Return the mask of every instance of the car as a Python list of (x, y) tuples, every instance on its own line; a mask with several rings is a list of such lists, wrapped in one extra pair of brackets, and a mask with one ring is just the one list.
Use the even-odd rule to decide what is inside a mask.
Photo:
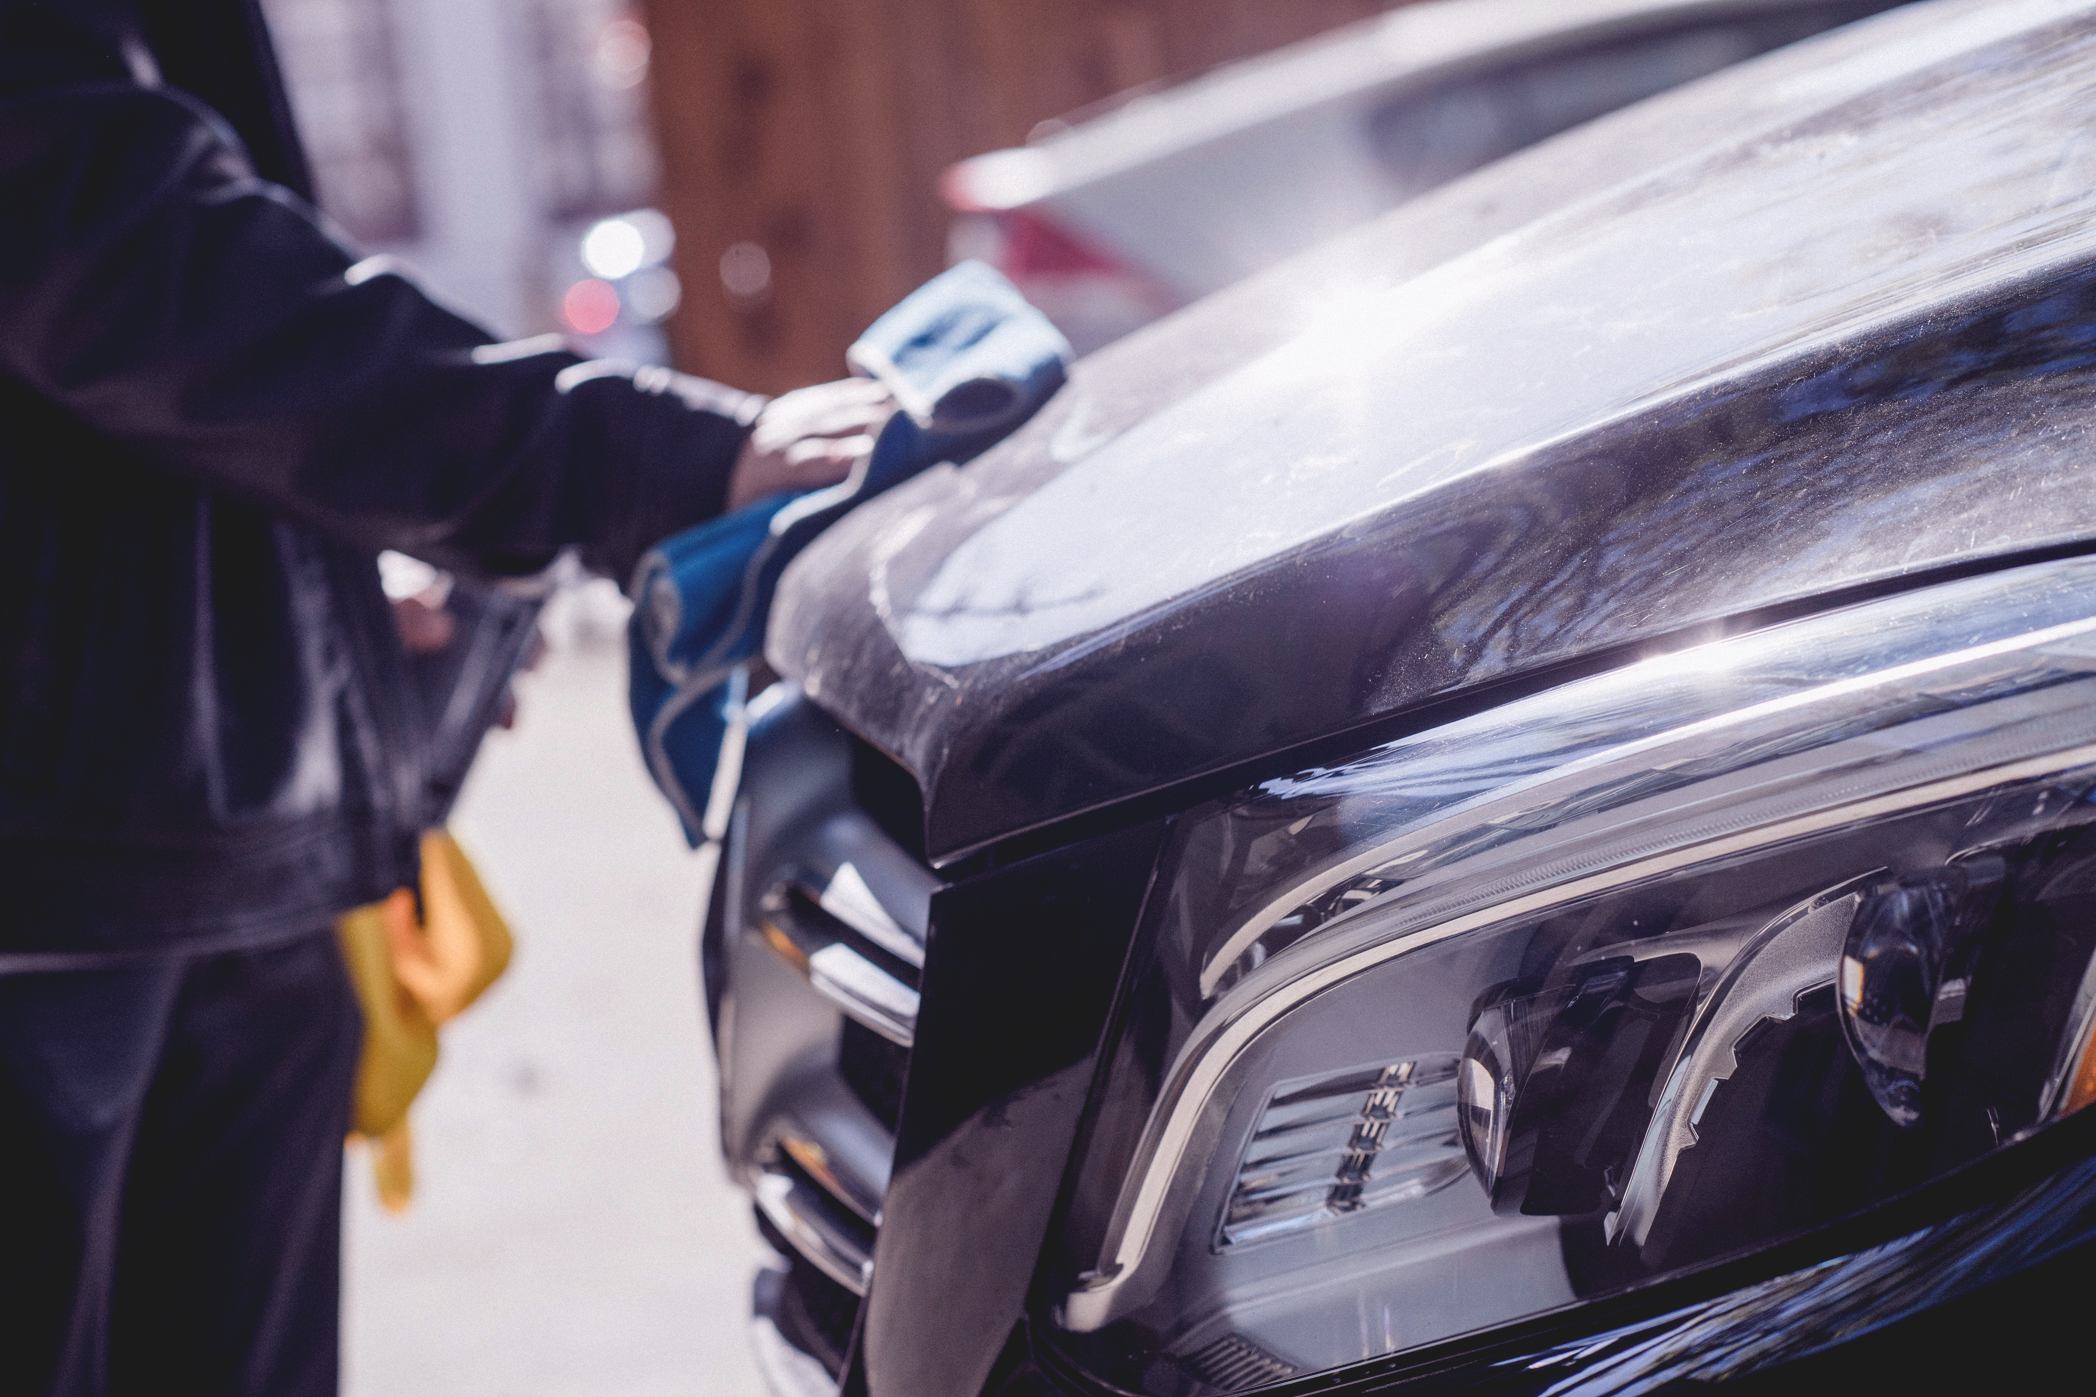
[(1895, 0), (1429, 0), (1160, 90), (1142, 89), (1040, 127), (1027, 145), (979, 155), (949, 168), (941, 190), (957, 215), (949, 238), (956, 257), (977, 256), (1010, 276), (1083, 352), (1362, 223), (1478, 167), (1597, 116), (1757, 54), (1888, 8)]
[(781, 580), (766, 655), (781, 679), (753, 699), (702, 953), (719, 1057), (724, 1150), (780, 1260), (755, 1286), (757, 1348), (780, 1391), (900, 1397), (1639, 1391), (1711, 1381), (1925, 1391), (2078, 1372), (2080, 1313), (2096, 1264), (2096, 908), (2096, 0), (1926, 0), (1733, 67), (1515, 155), (1086, 358), (1036, 419), (965, 468), (938, 467), (842, 519)]

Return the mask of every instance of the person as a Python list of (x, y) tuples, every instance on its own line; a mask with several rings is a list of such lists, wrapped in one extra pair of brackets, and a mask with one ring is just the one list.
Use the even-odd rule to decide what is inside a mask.
[(759, 496), (841, 479), (891, 406), (877, 387), (847, 382), (766, 400), (670, 372), (588, 362), (550, 343), (497, 344), (389, 268), (343, 247), (312, 209), (298, 145), (254, 0), (0, 0), (0, 1231), (0, 1373), (9, 1392), (321, 1395), (336, 1390), (341, 1154), (361, 1027), (332, 930), (337, 915), (413, 883), (424, 796), (416, 724), (402, 704), (404, 657), (374, 565), (385, 548), (481, 579), (534, 574), (567, 550), (617, 579), (654, 540)]

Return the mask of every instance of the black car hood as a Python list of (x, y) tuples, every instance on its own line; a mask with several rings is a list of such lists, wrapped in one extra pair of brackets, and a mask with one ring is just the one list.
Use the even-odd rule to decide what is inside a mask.
[(2087, 467), (2096, 380), (2096, 3), (1922, 4), (1770, 56), (1548, 143), (1083, 361), (1060, 397), (1016, 437), (963, 470), (941, 468), (859, 511), (818, 542), (786, 575), (771, 623), (771, 663), (920, 780), (933, 858), (1391, 716), (1469, 688), (1681, 636), (1698, 626), (1847, 588), (2096, 537), (2096, 472)]

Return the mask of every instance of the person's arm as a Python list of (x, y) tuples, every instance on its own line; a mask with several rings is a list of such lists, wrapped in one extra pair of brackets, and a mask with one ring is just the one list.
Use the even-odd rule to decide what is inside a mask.
[(736, 484), (803, 483), (807, 465), (746, 443), (765, 401), (666, 370), (581, 361), (551, 340), (500, 346), (377, 262), (355, 262), (295, 197), (252, 176), (234, 139), (211, 114), (175, 92), (104, 81), (45, 89), (0, 101), (0, 370), (156, 463), (374, 549), (392, 548), (476, 574), (529, 573), (572, 544), (588, 564), (623, 581), (637, 555), (658, 538), (721, 511)]

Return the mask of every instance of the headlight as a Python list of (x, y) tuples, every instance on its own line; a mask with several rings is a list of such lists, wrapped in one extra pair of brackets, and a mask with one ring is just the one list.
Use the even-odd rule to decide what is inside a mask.
[(2096, 1097), (2096, 1061), (2086, 1060), (2096, 998), (2096, 565), (2078, 560), (1974, 579), (1631, 665), (1220, 801), (1181, 820), (1149, 921), (1062, 1240), (1074, 1275), (1052, 1317), (1053, 1342), (1082, 1367), (1121, 1387), (1161, 1394), (1238, 1391), (1511, 1322), (1809, 1232), (2010, 1145)]

